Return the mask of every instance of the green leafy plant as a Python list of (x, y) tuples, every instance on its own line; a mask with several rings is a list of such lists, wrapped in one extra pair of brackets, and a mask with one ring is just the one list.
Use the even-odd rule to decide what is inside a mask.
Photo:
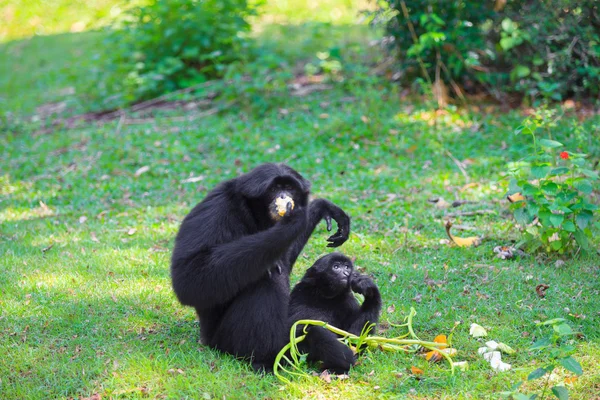
[[(560, 366), (566, 370), (573, 373), (577, 376), (583, 375), (583, 369), (577, 360), (572, 356), (576, 350), (572, 343), (572, 336), (577, 334), (563, 318), (556, 318), (535, 324), (536, 326), (544, 328), (545, 327), (552, 326), (552, 332), (536, 341), (528, 350), (546, 355), (550, 360), (546, 366), (538, 368), (528, 374), (527, 381), (531, 381), (546, 377), (541, 395), (520, 393), (519, 389), (524, 382), (518, 382), (508, 391), (500, 393), (505, 397), (516, 400), (523, 400), (544, 399), (548, 393), (548, 388), (550, 384), (551, 373)], [(553, 395), (561, 400), (565, 400), (569, 398), (567, 387), (563, 384), (553, 386), (550, 390)], [(574, 378), (568, 378), (567, 382)]]
[(441, 64), (443, 73), (438, 75), (447, 83), (456, 82), (466, 93), (484, 90), (499, 99), (506, 100), (507, 94), (524, 96), (535, 101), (546, 99), (560, 100), (567, 96), (582, 95), (597, 96), (600, 85), (600, 6), (596, 0), (554, 0), (534, 2), (524, 0), (476, 2), (463, 0), (391, 0), (380, 7), (378, 14), (385, 17), (387, 33), (396, 39), (388, 42), (396, 50), (401, 63), (402, 77), (407, 83), (414, 81), (416, 75), (425, 78), (433, 76)]
[(108, 40), (107, 47), (111, 48), (111, 56), (114, 64), (119, 66), (111, 78), (120, 79), (123, 75), (122, 90), (125, 94), (125, 101), (129, 102), (160, 94), (206, 81), (205, 80), (223, 76), (228, 65), (240, 59), (247, 42), (243, 36), (250, 28), (247, 18), (255, 13), (255, 7), (246, 0), (153, 0), (149, 4), (130, 10), (121, 28), (113, 31)]
[(537, 132), (545, 128), (549, 133), (554, 121), (555, 110), (542, 109), (525, 120), (524, 124), (517, 129), (515, 134), (530, 134), (533, 142), (533, 154), (521, 161), (510, 166), (513, 176), (509, 184), (509, 195), (515, 200), (515, 194), (520, 194), (511, 206), (515, 219), (522, 227), (525, 236), (518, 246), (525, 245), (532, 252), (542, 247), (548, 252), (557, 252), (561, 254), (576, 249), (591, 250), (588, 238), (592, 237), (593, 222), (598, 206), (590, 202), (590, 195), (598, 178), (598, 173), (586, 167), (585, 154), (564, 150), (563, 144), (550, 138), (537, 138)]

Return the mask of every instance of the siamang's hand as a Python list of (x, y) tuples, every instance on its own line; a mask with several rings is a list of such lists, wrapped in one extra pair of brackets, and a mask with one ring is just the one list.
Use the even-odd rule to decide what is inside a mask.
[(366, 297), (372, 296), (378, 289), (376, 285), (370, 277), (366, 275), (363, 275), (357, 272), (353, 272), (351, 279), (351, 289), (355, 292), (361, 294)]
[(328, 243), (327, 247), (337, 247), (343, 244), (348, 239), (350, 231), (350, 218), (343, 210), (331, 202), (326, 200), (324, 202), (325, 206), (323, 212), (323, 218), (325, 219), (329, 233), (332, 229), (331, 219), (335, 220), (338, 226), (337, 231), (327, 239)]
[(307, 208), (298, 206), (292, 208), (292, 204), (287, 202), (286, 208), (286, 212), (280, 220), (282, 224), (298, 224), (302, 225), (307, 223)]

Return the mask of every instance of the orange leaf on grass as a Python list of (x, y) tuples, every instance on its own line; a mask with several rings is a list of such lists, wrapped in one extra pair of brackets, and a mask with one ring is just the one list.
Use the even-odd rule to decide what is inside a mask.
[(415, 375), (421, 375), (425, 372), (423, 370), (417, 367), (413, 366), (411, 366), (411, 372)]
[(570, 377), (565, 377), (564, 381), (566, 381), (564, 382), (568, 384), (572, 384), (579, 378), (576, 376), (572, 376)]
[(446, 335), (441, 334), (443, 335), (438, 335), (434, 340), (435, 343), (445, 344), (445, 346), (441, 346), (440, 348), (444, 348), (448, 346), (447, 338)]

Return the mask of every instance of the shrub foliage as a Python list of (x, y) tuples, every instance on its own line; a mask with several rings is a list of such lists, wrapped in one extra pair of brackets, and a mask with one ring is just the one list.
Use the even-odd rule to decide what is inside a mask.
[(518, 94), (533, 98), (551, 98), (557, 100), (570, 96), (598, 96), (600, 88), (600, 3), (595, 0), (550, 0), (542, 1), (520, 0), (473, 1), (463, 0), (389, 0), (385, 10), (391, 17), (387, 24), (387, 31), (395, 40), (391, 41), (398, 52), (406, 81), (412, 81), (417, 76), (443, 80), (448, 84), (458, 83), (455, 89), (474, 91), (484, 89), (499, 97), (505, 94)]
[(114, 30), (109, 39), (109, 45), (113, 50), (113, 65), (117, 65), (120, 71), (114, 76), (125, 76), (122, 90), (125, 94), (125, 101), (129, 102), (184, 87), (223, 75), (227, 65), (239, 59), (245, 42), (243, 34), (251, 29), (246, 17), (254, 14), (255, 8), (246, 0), (153, 0), (147, 5), (134, 8), (129, 12), (121, 28)]

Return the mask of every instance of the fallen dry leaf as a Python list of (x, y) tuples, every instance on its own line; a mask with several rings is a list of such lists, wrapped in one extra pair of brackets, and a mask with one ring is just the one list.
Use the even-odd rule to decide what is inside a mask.
[(448, 346), (447, 341), (447, 336), (442, 334), (437, 336), (436, 336), (434, 340), (435, 343), (445, 344), (445, 346), (441, 346), (440, 348), (444, 348)]
[(512, 203), (519, 201), (524, 201), (526, 200), (524, 196), (520, 193), (519, 194), (518, 192), (511, 195), (507, 195), (507, 200)]
[(80, 399), (84, 400), (101, 400), (101, 396), (97, 393), (94, 393), (91, 397), (83, 398)]
[(328, 370), (325, 370), (319, 375), (320, 379), (321, 379), (327, 383), (331, 383), (331, 376)]
[(446, 209), (450, 207), (452, 205), (444, 199), (440, 197), (438, 198), (434, 198), (427, 200), (430, 203), (434, 204), (436, 208), (441, 209)]
[(181, 183), (193, 183), (201, 181), (205, 179), (205, 177), (203, 176), (198, 176), (196, 177), (192, 177), (182, 180)]
[(426, 353), (426, 360), (432, 362), (432, 363), (439, 362), (443, 359), (443, 356), (437, 351), (430, 351)]
[(544, 298), (546, 294), (546, 291), (550, 286), (546, 284), (540, 284), (536, 286), (535, 290), (537, 294), (540, 298)]
[(464, 371), (468, 370), (469, 366), (468, 362), (466, 361), (463, 361), (459, 362), (453, 362), (453, 365), (459, 369), (459, 370)]
[(390, 283), (391, 281), (392, 283), (396, 281), (397, 277), (397, 275), (395, 274), (393, 274), (390, 279)]
[(150, 167), (148, 166), (144, 166), (140, 168), (134, 173), (135, 178), (136, 177), (138, 177), (144, 173), (149, 171), (150, 169)]
[(470, 246), (476, 247), (481, 244), (481, 238), (475, 236), (466, 238), (461, 238), (453, 236), (450, 232), (452, 225), (451, 221), (447, 220), (445, 224), (446, 232), (448, 236), (457, 246), (462, 247), (472, 247)]
[(129, 234), (130, 236), (135, 234), (137, 230), (136, 228), (132, 228), (128, 230), (127, 232), (128, 236)]
[(395, 311), (395, 305), (391, 304), (393, 305), (391, 305), (387, 308), (387, 312), (390, 313), (396, 312)]
[(425, 372), (423, 370), (417, 367), (413, 366), (411, 366), (411, 372), (415, 375), (421, 375)]
[(482, 337), (487, 336), (487, 331), (481, 326), (475, 323), (472, 323), (470, 327), (470, 335), (474, 337)]
[(576, 381), (578, 377), (577, 376), (574, 376), (570, 377), (565, 377), (564, 381), (568, 384), (572, 384)]

